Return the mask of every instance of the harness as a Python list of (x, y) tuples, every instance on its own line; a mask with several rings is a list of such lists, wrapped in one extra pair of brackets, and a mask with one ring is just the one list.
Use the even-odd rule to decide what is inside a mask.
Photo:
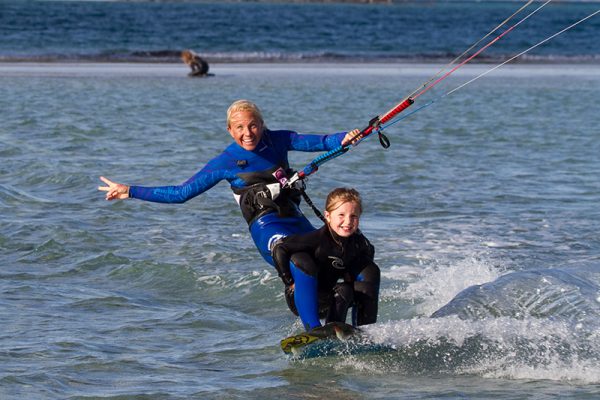
[[(259, 218), (270, 213), (277, 212), (280, 217), (294, 217), (303, 216), (299, 207), (302, 197), (321, 220), (325, 221), (323, 216), (305, 192), (306, 183), (302, 180), (290, 181), (290, 177), (295, 176), (297, 172), (290, 168), (287, 160), (284, 158), (279, 160), (278, 164), (265, 171), (241, 172), (236, 175), (245, 182), (246, 186), (239, 188), (232, 187), (234, 196), (240, 207), (244, 218), (249, 225)], [(265, 134), (264, 139), (270, 148), (274, 147), (270, 137)], [(247, 166), (247, 160), (237, 160), (237, 165), (243, 168)]]
[(302, 194), (304, 190), (302, 185), (297, 185), (282, 187), (282, 179), (294, 173), (291, 169), (284, 172), (282, 168), (275, 166), (272, 170), (260, 172), (254, 172), (245, 174), (241, 174), (246, 182), (258, 182), (242, 188), (232, 188), (234, 195), (241, 209), (243, 217), (249, 225), (257, 219), (265, 215), (276, 211), (280, 217), (300, 216), (301, 212), (299, 208)]

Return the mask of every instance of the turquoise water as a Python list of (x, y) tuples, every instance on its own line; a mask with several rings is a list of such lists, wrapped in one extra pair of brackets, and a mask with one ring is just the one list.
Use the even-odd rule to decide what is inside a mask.
[[(106, 202), (98, 188), (100, 175), (131, 184), (170, 184), (185, 181), (231, 141), (225, 128), (225, 110), (233, 100), (243, 97), (258, 102), (271, 129), (290, 128), (306, 133), (323, 133), (363, 126), (375, 115), (386, 111), (439, 69), (437, 65), (213, 64), (214, 78), (190, 80), (180, 64), (1, 64), (0, 69), (0, 155), (1, 263), (0, 272), (0, 397), (37, 399), (340, 398), (350, 399), (429, 398), (597, 398), (600, 393), (598, 318), (600, 314), (599, 240), (600, 160), (597, 103), (600, 75), (596, 66), (556, 65), (509, 66), (496, 71), (387, 129), (393, 147), (384, 151), (373, 137), (319, 170), (309, 181), (309, 194), (320, 207), (328, 190), (341, 185), (355, 186), (363, 195), (366, 207), (361, 227), (376, 247), (376, 260), (383, 272), (379, 322), (365, 330), (374, 342), (397, 348), (394, 352), (297, 361), (286, 358), (277, 346), (280, 339), (301, 329), (287, 309), (277, 275), (258, 255), (226, 183), (183, 205), (160, 205), (136, 201)], [(464, 68), (419, 101), (434, 98), (488, 68), (483, 66)], [(290, 156), (293, 166), (302, 167), (313, 155), (297, 153)], [(319, 221), (305, 208), (315, 225)]]

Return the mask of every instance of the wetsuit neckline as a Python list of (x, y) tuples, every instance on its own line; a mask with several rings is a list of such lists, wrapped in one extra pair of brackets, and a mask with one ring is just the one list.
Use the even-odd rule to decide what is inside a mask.
[(343, 250), (348, 241), (355, 233), (354, 233), (350, 236), (346, 238), (341, 236), (336, 233), (330, 228), (329, 224), (326, 224), (327, 230), (329, 233), (334, 242)]

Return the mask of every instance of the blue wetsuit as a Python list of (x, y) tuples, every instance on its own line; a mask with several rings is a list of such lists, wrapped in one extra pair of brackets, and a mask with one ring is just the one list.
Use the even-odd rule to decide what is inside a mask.
[(266, 206), (254, 203), (259, 194), (264, 192), (264, 185), (279, 182), (273, 175), (277, 169), (282, 169), (289, 174), (288, 150), (311, 152), (331, 150), (340, 146), (346, 132), (329, 135), (306, 135), (286, 130), (272, 131), (265, 129), (259, 143), (253, 151), (245, 150), (236, 143), (232, 143), (218, 156), (209, 161), (199, 172), (180, 185), (152, 187), (130, 186), (130, 197), (148, 201), (164, 203), (182, 203), (208, 190), (223, 180), (227, 180), (240, 199), (243, 213), (248, 223), (252, 237), (259, 252), (269, 264), (274, 265), (270, 250), (272, 243), (277, 239), (291, 234), (307, 232), (315, 229), (298, 208), (299, 199), (290, 200), (294, 195), (283, 195)]

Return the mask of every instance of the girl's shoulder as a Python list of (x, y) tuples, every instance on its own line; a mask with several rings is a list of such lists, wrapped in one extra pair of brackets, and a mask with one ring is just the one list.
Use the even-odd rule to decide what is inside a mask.
[(356, 247), (357, 247), (362, 251), (366, 252), (369, 254), (374, 254), (374, 247), (364, 234), (359, 230), (352, 237)]

